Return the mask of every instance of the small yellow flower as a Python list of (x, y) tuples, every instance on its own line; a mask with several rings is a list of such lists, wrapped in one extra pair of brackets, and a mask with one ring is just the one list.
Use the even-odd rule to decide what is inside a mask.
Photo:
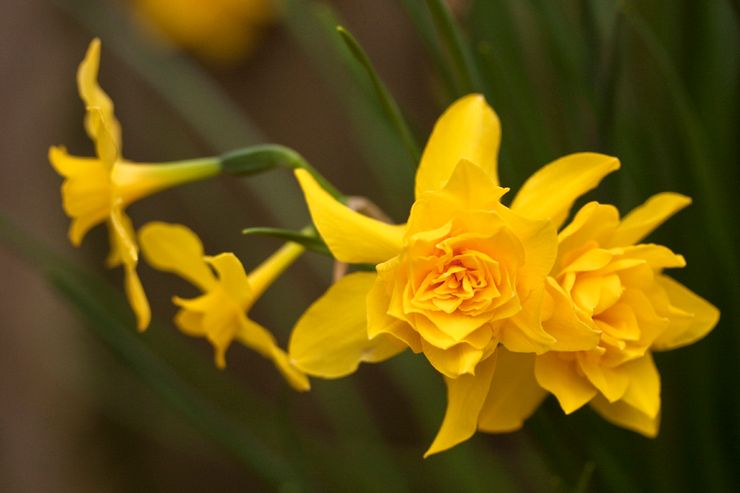
[(168, 38), (173, 42), (205, 59), (220, 63), (228, 63), (236, 61), (248, 55), (254, 48), (264, 28), (273, 21), (276, 11), (275, 3), (270, 0), (133, 0), (135, 10), (141, 20)]
[(639, 242), (672, 215), (690, 203), (690, 198), (674, 193), (663, 193), (655, 196), (621, 220), (615, 207), (592, 202), (584, 206), (559, 236), (559, 253), (550, 281), (552, 287), (575, 305), (580, 321), (600, 331), (599, 344), (587, 351), (552, 352), (537, 356), (534, 368), (537, 382), (557, 397), (564, 411), (570, 413), (588, 403), (608, 421), (652, 437), (658, 433), (660, 406), (660, 380), (650, 352), (668, 350), (690, 344), (705, 336), (718, 323), (719, 313), (715, 307), (663, 273), (664, 268), (685, 267), (685, 258), (660, 245)]
[(143, 330), (149, 325), (150, 309), (142, 286), (136, 272), (138, 249), (130, 219), (124, 212), (125, 207), (137, 200), (172, 186), (214, 175), (219, 172), (219, 164), (217, 160), (192, 161), (162, 165), (133, 163), (123, 159), (120, 153), (121, 145), (121, 130), (115, 115), (112, 101), (97, 83), (100, 55), (100, 41), (96, 39), (91, 42), (86, 55), (77, 72), (77, 80), (80, 95), (86, 106), (85, 129), (95, 145), (97, 157), (93, 158), (70, 156), (63, 147), (50, 147), (49, 160), (56, 171), (65, 178), (61, 189), (64, 210), (72, 220), (69, 232), (70, 241), (77, 247), (87, 232), (98, 223), (107, 222), (110, 235), (110, 253), (107, 262), (110, 267), (122, 265), (124, 269), (126, 293), (137, 318), (138, 329)]
[(286, 244), (247, 276), (241, 263), (233, 253), (223, 253), (213, 256), (206, 256), (199, 238), (189, 229), (181, 225), (153, 222), (142, 227), (139, 232), (139, 239), (146, 261), (157, 269), (177, 274), (190, 282), (202, 291), (202, 295), (192, 299), (174, 298), (173, 302), (181, 308), (175, 318), (175, 323), (181, 331), (191, 336), (207, 338), (213, 344), (216, 364), (220, 369), (226, 367), (225, 355), (228, 348), (235, 339), (271, 360), (292, 386), (301, 391), (308, 390), (310, 386), (307, 377), (291, 364), (286, 353), (278, 347), (274, 338), (268, 330), (247, 317), (246, 313), (281, 273), (299, 257), (304, 250), (302, 246), (292, 243)]
[[(356, 213), (336, 201), (304, 170), (296, 171), (315, 225), (335, 257), (341, 262), (374, 264), (378, 273), (353, 273), (338, 281), (296, 324), (288, 351), (298, 367), (310, 374), (330, 378), (350, 374), (361, 361), (381, 361), (407, 347), (424, 355), (445, 378), (448, 388), (448, 408), (442, 427), (427, 454), (440, 452), (472, 436), (480, 418), (501, 404), (494, 397), (488, 398), (497, 363), (505, 366), (521, 364), (517, 357), (497, 357), (499, 343), (512, 353), (544, 353), (561, 343), (542, 326), (541, 308), (548, 299), (545, 280), (557, 256), (557, 229), (575, 200), (620, 165), (615, 158), (591, 153), (572, 154), (550, 164), (531, 177), (508, 208), (499, 201), (508, 190), (499, 186), (497, 172), (500, 127), (498, 118), (481, 95), (469, 95), (455, 102), (438, 120), (422, 156), (416, 179), (416, 199), (406, 225), (388, 225)], [(598, 332), (586, 327), (568, 342), (583, 350), (596, 346)], [(503, 426), (495, 415), (485, 422), (490, 429)], [(556, 321), (571, 316), (565, 309), (552, 314)], [(350, 294), (366, 302), (349, 300)]]

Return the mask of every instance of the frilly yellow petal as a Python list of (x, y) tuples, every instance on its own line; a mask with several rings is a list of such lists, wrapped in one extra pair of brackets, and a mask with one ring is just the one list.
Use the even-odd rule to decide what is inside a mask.
[(556, 397), (565, 413), (570, 414), (591, 400), (597, 393), (596, 388), (584, 377), (579, 374), (574, 360), (566, 360), (553, 351), (536, 357), (535, 366), (535, 374), (538, 384)]

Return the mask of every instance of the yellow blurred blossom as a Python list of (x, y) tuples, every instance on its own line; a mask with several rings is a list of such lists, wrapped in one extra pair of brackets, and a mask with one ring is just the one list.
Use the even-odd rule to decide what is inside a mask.
[[(448, 407), (442, 427), (426, 455), (444, 450), (472, 436), (482, 415), (493, 429), (502, 425), (489, 411), (501, 404), (494, 398), (488, 398), (498, 363), (508, 366), (521, 364), (511, 353), (543, 353), (560, 345), (558, 339), (544, 329), (541, 318), (542, 306), (547, 300), (546, 281), (557, 256), (557, 229), (575, 200), (620, 165), (615, 158), (593, 153), (572, 154), (544, 167), (525, 184), (509, 209), (499, 201), (508, 190), (498, 185), (497, 158), (500, 141), (500, 121), (481, 95), (473, 94), (456, 101), (438, 120), (423, 153), (416, 178), (416, 199), (406, 225), (391, 225), (360, 215), (331, 197), (305, 170), (296, 171), (316, 227), (337, 261), (374, 265), (377, 273), (359, 272), (340, 279), (296, 324), (288, 350), (296, 365), (308, 374), (332, 378), (352, 373), (361, 361), (381, 361), (408, 347), (424, 356), (445, 378), (448, 390)], [(570, 339), (568, 348), (591, 349), (598, 341), (598, 331), (586, 327)], [(552, 312), (555, 321), (574, 316), (567, 309)], [(497, 363), (499, 343), (509, 351)]]
[(110, 235), (110, 253), (107, 262), (110, 267), (123, 266), (125, 275), (125, 286), (128, 299), (136, 315), (138, 328), (142, 330), (147, 327), (150, 319), (150, 309), (142, 286), (136, 272), (138, 249), (130, 220), (124, 211), (125, 207), (137, 200), (169, 187), (210, 176), (219, 172), (218, 160), (205, 160), (166, 164), (143, 164), (126, 161), (121, 155), (121, 134), (120, 125), (115, 116), (113, 103), (97, 82), (100, 57), (100, 41), (96, 39), (91, 42), (86, 55), (77, 72), (77, 80), (80, 95), (86, 106), (85, 129), (95, 145), (97, 156), (93, 158), (70, 156), (64, 147), (50, 147), (49, 160), (57, 172), (65, 178), (61, 189), (64, 209), (72, 221), (69, 231), (70, 241), (77, 247), (87, 232), (96, 225), (106, 221)]
[(213, 256), (206, 256), (201, 242), (195, 233), (182, 225), (154, 222), (148, 223), (139, 230), (139, 239), (146, 261), (157, 269), (177, 274), (190, 282), (202, 291), (202, 295), (192, 299), (174, 298), (173, 302), (181, 308), (175, 318), (175, 323), (182, 332), (195, 337), (205, 337), (213, 345), (216, 365), (222, 369), (226, 366), (225, 355), (228, 348), (235, 339), (271, 360), (294, 388), (302, 391), (311, 388), (305, 375), (290, 363), (286, 353), (280, 349), (271, 333), (265, 328), (247, 317), (246, 313), (267, 289), (304, 251), (303, 247), (294, 243), (288, 243), (266, 260), (247, 276), (239, 259), (232, 253), (223, 253)]
[(202, 58), (219, 63), (230, 63), (245, 57), (253, 50), (265, 27), (274, 20), (276, 13), (275, 1), (269, 0), (133, 0), (135, 10), (142, 22), (167, 37), (174, 43), (194, 53)]

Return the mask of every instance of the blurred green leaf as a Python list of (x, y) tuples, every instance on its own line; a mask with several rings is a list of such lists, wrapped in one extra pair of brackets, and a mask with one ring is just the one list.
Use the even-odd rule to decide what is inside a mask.
[(325, 243), (318, 236), (307, 234), (302, 232), (278, 228), (260, 227), (252, 227), (241, 230), (243, 235), (261, 235), (275, 238), (300, 244), (310, 251), (331, 257), (332, 255)]
[(418, 145), (415, 141), (404, 119), (400, 109), (377, 74), (370, 61), (366, 53), (351, 33), (345, 28), (341, 26), (337, 26), (337, 31), (356, 61), (365, 71), (377, 95), (378, 100), (388, 121), (388, 125), (398, 134), (404, 145), (409, 156), (409, 164), (415, 171), (421, 156)]

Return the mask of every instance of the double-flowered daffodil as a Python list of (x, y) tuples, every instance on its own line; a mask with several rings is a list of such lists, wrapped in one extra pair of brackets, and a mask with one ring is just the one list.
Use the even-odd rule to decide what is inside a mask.
[(126, 293), (137, 318), (139, 330), (145, 329), (149, 323), (150, 311), (146, 297), (136, 271), (138, 248), (130, 219), (124, 212), (125, 207), (139, 199), (170, 187), (211, 176), (219, 172), (219, 161), (211, 159), (167, 164), (145, 164), (129, 162), (121, 156), (121, 134), (120, 125), (115, 116), (113, 103), (97, 82), (100, 58), (100, 41), (96, 38), (91, 43), (84, 59), (80, 65), (77, 74), (79, 93), (86, 107), (86, 112), (84, 124), (87, 133), (95, 145), (97, 157), (93, 158), (70, 156), (63, 147), (51, 147), (49, 153), (50, 162), (57, 172), (65, 178), (62, 188), (63, 207), (68, 216), (72, 218), (69, 234), (70, 241), (77, 246), (92, 227), (103, 222), (108, 224), (111, 250), (107, 262), (110, 267), (122, 265), (124, 269)]
[(292, 243), (287, 244), (247, 275), (241, 263), (233, 253), (223, 253), (213, 256), (206, 256), (201, 242), (195, 233), (181, 225), (156, 222), (147, 224), (139, 230), (139, 239), (146, 261), (157, 269), (177, 274), (190, 282), (204, 293), (194, 299), (173, 298), (180, 309), (175, 318), (175, 324), (187, 335), (207, 338), (214, 347), (216, 365), (221, 368), (225, 367), (225, 353), (232, 342), (236, 340), (274, 362), (277, 368), (294, 388), (301, 391), (308, 390), (310, 386), (307, 376), (291, 364), (286, 353), (280, 349), (271, 333), (265, 328), (247, 317), (246, 313), (281, 273), (299, 257), (304, 250), (302, 246)]
[(684, 267), (684, 258), (661, 245), (639, 242), (672, 215), (690, 203), (690, 198), (674, 193), (663, 193), (655, 196), (622, 219), (615, 207), (592, 202), (582, 207), (571, 222), (559, 235), (559, 253), (549, 281), (550, 288), (561, 298), (560, 303), (572, 302), (579, 318), (560, 330), (565, 333), (584, 323), (600, 333), (598, 344), (589, 350), (552, 351), (535, 357), (534, 368), (535, 383), (529, 379), (530, 387), (537, 384), (555, 395), (567, 414), (588, 403), (608, 421), (652, 437), (658, 433), (660, 406), (660, 378), (650, 352), (668, 350), (690, 344), (706, 335), (717, 323), (720, 314), (715, 307), (663, 273), (663, 269)]
[[(497, 172), (500, 127), (498, 118), (481, 95), (469, 95), (455, 102), (438, 120), (425, 149), (416, 175), (416, 199), (406, 225), (389, 225), (354, 212), (330, 196), (305, 170), (296, 171), (315, 225), (337, 261), (375, 265), (375, 272), (356, 272), (341, 279), (299, 319), (291, 338), (289, 352), (296, 365), (309, 374), (329, 378), (350, 374), (361, 361), (380, 361), (408, 348), (423, 355), (444, 376), (448, 391), (448, 407), (442, 427), (427, 454), (439, 452), (469, 438), (478, 429), (498, 430), (512, 426), (512, 417), (495, 411), (503, 407), (504, 392), (490, 392), (502, 384), (496, 380), (497, 367), (531, 369), (532, 361), (519, 358), (517, 353), (542, 354), (550, 350), (591, 350), (599, 340), (598, 330), (584, 323), (563, 337), (558, 331), (577, 315), (571, 304), (547, 311), (552, 333), (543, 326), (543, 310), (553, 306), (547, 278), (558, 256), (557, 226), (565, 219), (574, 201), (620, 165), (614, 157), (590, 153), (572, 154), (550, 164), (531, 177), (508, 208), (499, 201), (508, 190), (499, 186)], [(516, 401), (526, 411), (539, 403), (539, 393)]]

